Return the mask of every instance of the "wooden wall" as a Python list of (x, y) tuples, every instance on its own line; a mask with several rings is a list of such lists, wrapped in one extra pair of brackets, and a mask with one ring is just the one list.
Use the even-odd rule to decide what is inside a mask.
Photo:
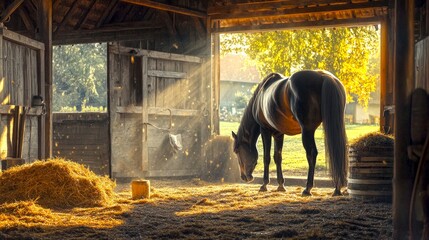
[(97, 174), (104, 175), (109, 175), (109, 151), (110, 153), (109, 144), (109, 118), (107, 113), (53, 113), (53, 156), (58, 157), (62, 157), (85, 165)]
[(426, 37), (426, 38), (416, 43), (415, 48), (415, 87), (418, 88), (422, 88), (426, 90), (427, 91), (429, 91), (429, 68), (428, 70), (429, 62), (429, 37)]
[[(203, 59), (198, 57), (127, 48), (112, 44), (109, 48), (109, 75), (111, 127), (112, 165), (113, 177), (161, 176), (180, 176), (195, 175), (201, 172), (204, 162), (201, 151), (210, 134), (210, 126), (208, 109), (210, 98), (210, 85)], [(176, 150), (170, 143), (170, 135), (181, 135), (183, 150)]]
[(42, 112), (41, 108), (31, 108), (31, 100), (34, 95), (43, 95), (43, 91), (40, 87), (41, 71), (41, 57), (43, 54), (44, 48), (43, 44), (20, 35), (0, 27), (0, 57), (0, 87), (0, 159), (14, 156), (12, 139), (13, 131), (13, 113), (15, 106), (23, 106), (29, 108), (26, 118), (22, 157), (28, 161), (32, 161), (40, 156), (39, 146), (40, 142), (40, 124)]

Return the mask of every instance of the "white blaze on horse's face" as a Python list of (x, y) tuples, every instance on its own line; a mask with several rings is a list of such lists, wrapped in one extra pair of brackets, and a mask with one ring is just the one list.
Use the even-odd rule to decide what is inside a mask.
[(240, 168), (241, 175), (241, 179), (244, 181), (249, 182), (253, 181), (253, 177), (252, 174), (256, 166), (258, 156), (258, 152), (256, 148), (257, 147), (251, 147), (248, 143), (240, 141), (239, 140), (237, 136), (233, 131), (232, 135), (234, 139), (234, 151), (237, 155)]

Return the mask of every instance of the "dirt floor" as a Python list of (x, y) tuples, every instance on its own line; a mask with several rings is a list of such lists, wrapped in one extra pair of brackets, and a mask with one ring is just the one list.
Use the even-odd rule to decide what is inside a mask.
[(288, 186), (286, 192), (277, 192), (275, 185), (270, 185), (268, 192), (260, 193), (258, 184), (231, 184), (209, 183), (197, 179), (181, 180), (161, 180), (151, 179), (151, 199), (131, 200), (130, 183), (118, 184), (117, 189), (118, 195), (114, 205), (108, 207), (90, 208), (78, 208), (66, 210), (45, 209), (32, 202), (23, 202), (14, 204), (4, 204), (0, 206), (0, 239), (390, 239), (392, 235), (392, 227), (391, 204), (352, 199), (348, 196), (338, 197), (331, 197), (332, 188), (314, 188), (312, 197), (301, 197), (302, 186)]

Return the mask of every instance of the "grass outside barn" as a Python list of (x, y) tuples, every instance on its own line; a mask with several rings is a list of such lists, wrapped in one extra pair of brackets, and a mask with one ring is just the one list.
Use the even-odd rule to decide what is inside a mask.
[[(295, 136), (285, 136), (284, 144), (282, 153), (283, 159), (283, 172), (286, 176), (290, 175), (307, 176), (308, 164), (306, 158), (305, 151), (303, 147), (300, 134)], [(325, 149), (323, 135), (323, 130), (320, 126), (316, 131), (315, 135), (315, 139), (319, 154), (317, 156), (315, 177), (327, 177), (328, 175), (325, 157)], [(371, 132), (378, 131), (380, 126), (376, 125), (362, 125), (354, 124), (352, 125), (346, 125), (346, 132), (349, 141)], [(220, 135), (231, 135), (231, 131), (237, 132), (239, 126), (239, 122), (220, 122)], [(262, 141), (259, 137), (257, 144), (258, 153), (259, 153), (258, 163), (256, 167), (254, 176), (263, 175), (263, 150)], [(270, 176), (275, 178), (275, 165), (272, 159), (270, 166)]]

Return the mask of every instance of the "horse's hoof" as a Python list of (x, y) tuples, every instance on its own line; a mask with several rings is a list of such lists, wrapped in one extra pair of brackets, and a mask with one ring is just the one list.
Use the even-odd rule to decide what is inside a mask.
[(335, 189), (334, 193), (332, 195), (333, 197), (338, 196), (343, 196), (343, 195), (340, 190), (336, 189)]
[(264, 184), (262, 187), (261, 185), (259, 192), (267, 192), (267, 188)]
[(280, 192), (286, 192), (286, 190), (283, 185), (279, 185), (281, 186), (278, 186), (277, 191)]
[(312, 195), (309, 190), (305, 189), (302, 193), (302, 196), (306, 197), (311, 196), (312, 196)]

